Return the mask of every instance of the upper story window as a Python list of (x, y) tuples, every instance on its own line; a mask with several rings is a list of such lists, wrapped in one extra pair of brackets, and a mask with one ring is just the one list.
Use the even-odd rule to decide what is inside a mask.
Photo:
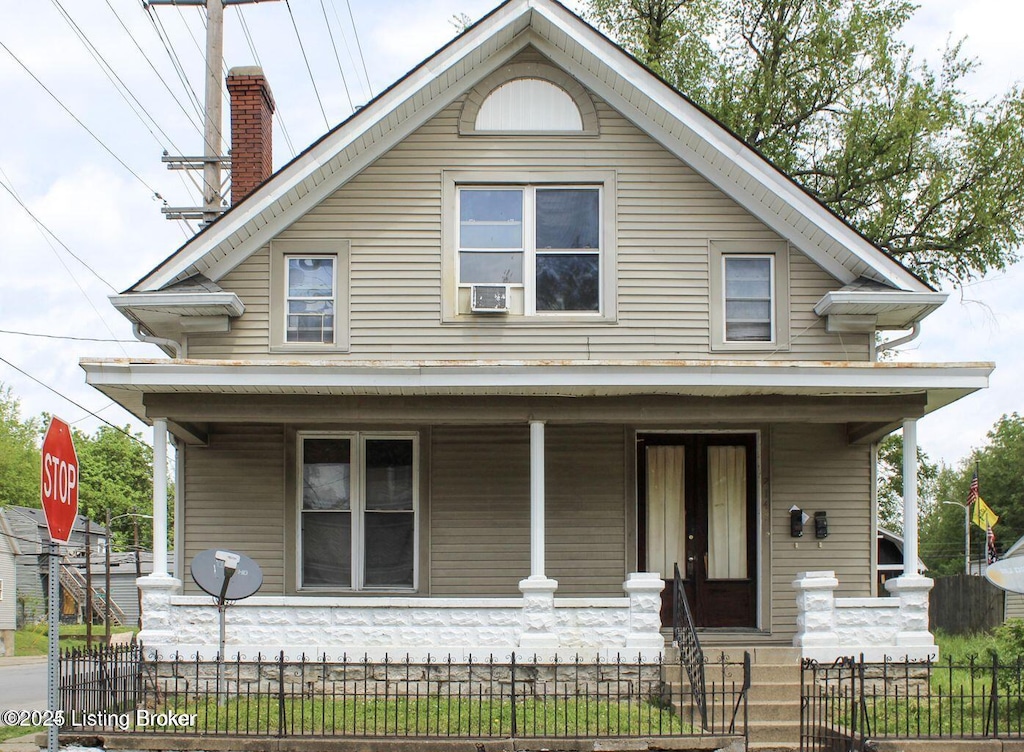
[(724, 270), (725, 342), (772, 342), (774, 338), (773, 292), (774, 284), (774, 258), (770, 255), (747, 256), (743, 255), (728, 255), (723, 258)]
[(309, 352), (346, 351), (349, 343), (349, 241), (332, 238), (323, 240), (307, 239), (276, 239), (271, 242), (269, 255), (270, 275), (270, 330), (269, 351), (274, 352)]
[(782, 241), (751, 240), (711, 241), (709, 261), (711, 274), (710, 319), (712, 350), (782, 351), (789, 348), (789, 282), (788, 245)]
[(602, 199), (600, 186), (568, 185), (528, 186), (459, 186), (458, 191), (457, 251), (459, 287), (477, 284), (503, 285), (522, 290), (525, 313), (596, 313), (602, 310)]
[(328, 256), (305, 257), (297, 256), (286, 256), (287, 274), (287, 304), (285, 341), (291, 343), (307, 343), (334, 344), (336, 296), (337, 283), (336, 274), (336, 259)]

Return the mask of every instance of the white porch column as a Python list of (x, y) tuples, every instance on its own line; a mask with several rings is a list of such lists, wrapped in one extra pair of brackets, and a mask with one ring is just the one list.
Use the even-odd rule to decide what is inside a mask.
[(520, 581), (519, 586), (524, 598), (522, 628), (519, 644), (521, 648), (529, 649), (558, 647), (557, 622), (554, 606), (554, 594), (558, 582), (545, 576), (545, 421), (531, 420), (530, 425), (531, 550), (531, 573), (528, 578)]
[(531, 578), (545, 578), (545, 423), (541, 421), (530, 421), (530, 478), (531, 500)]
[(157, 577), (169, 577), (167, 550), (167, 421), (163, 418), (156, 418), (153, 422), (153, 567), (152, 576)]
[(165, 418), (155, 418), (153, 423), (153, 570), (151, 574), (138, 579), (137, 583), (142, 592), (142, 630), (139, 634), (139, 639), (146, 647), (164, 652), (173, 650), (175, 642), (175, 625), (176, 621), (170, 601), (172, 595), (180, 592), (181, 582), (170, 575), (168, 571), (167, 540), (167, 422)]
[(903, 425), (903, 457), (904, 517), (903, 536), (904, 540), (903, 551), (903, 575), (919, 575), (918, 562), (918, 497), (917, 480), (918, 460), (917, 423), (916, 419), (907, 419)]

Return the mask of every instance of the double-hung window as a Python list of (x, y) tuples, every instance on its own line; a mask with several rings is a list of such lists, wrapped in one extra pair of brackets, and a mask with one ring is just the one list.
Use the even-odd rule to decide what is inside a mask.
[(504, 186), (464, 185), (457, 188), (457, 280), (460, 287), (476, 285), (501, 285), (522, 291), (524, 314), (595, 313), (602, 311), (602, 185), (538, 185)]
[(335, 316), (337, 288), (336, 258), (332, 256), (286, 256), (286, 312), (285, 343), (296, 343), (333, 344), (335, 340)]
[(305, 588), (413, 590), (416, 586), (417, 484), (417, 436), (409, 435), (352, 433), (348, 434), (299, 434), (300, 585)]
[(770, 255), (728, 255), (723, 257), (724, 271), (725, 342), (772, 342), (774, 338), (773, 291), (774, 283), (774, 258)]

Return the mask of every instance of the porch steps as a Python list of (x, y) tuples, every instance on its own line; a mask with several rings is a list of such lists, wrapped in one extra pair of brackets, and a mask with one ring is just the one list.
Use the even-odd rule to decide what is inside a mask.
[[(716, 660), (724, 653), (728, 661), (742, 662), (744, 649), (751, 653), (751, 683), (747, 704), (750, 750), (765, 752), (780, 750), (791, 751), (799, 748), (801, 679), (799, 650), (788, 646), (762, 646), (745, 648), (740, 646), (707, 646), (705, 653), (709, 660)], [(742, 681), (742, 668), (730, 668), (724, 675), (711, 664), (706, 679), (707, 685), (736, 682), (737, 687)], [(678, 687), (688, 682), (684, 671), (677, 665), (666, 666), (664, 681)]]

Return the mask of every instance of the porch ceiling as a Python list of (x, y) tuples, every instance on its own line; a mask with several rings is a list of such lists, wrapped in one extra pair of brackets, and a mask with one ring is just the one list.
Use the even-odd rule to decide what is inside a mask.
[[(789, 408), (814, 402), (872, 398), (902, 398), (920, 414), (926, 414), (987, 386), (993, 363), (877, 363), (822, 361), (730, 361), (656, 360), (634, 361), (317, 361), (313, 362), (84, 359), (80, 363), (90, 384), (148, 423), (147, 404), (157, 395), (205, 395), (340, 396), (364, 398), (459, 398), (504, 397), (542, 399), (557, 398), (687, 397), (713, 402), (741, 399), (748, 404), (760, 397), (789, 398)], [(882, 429), (881, 414), (858, 428), (855, 437), (861, 441)], [(253, 413), (262, 412), (250, 404)]]

